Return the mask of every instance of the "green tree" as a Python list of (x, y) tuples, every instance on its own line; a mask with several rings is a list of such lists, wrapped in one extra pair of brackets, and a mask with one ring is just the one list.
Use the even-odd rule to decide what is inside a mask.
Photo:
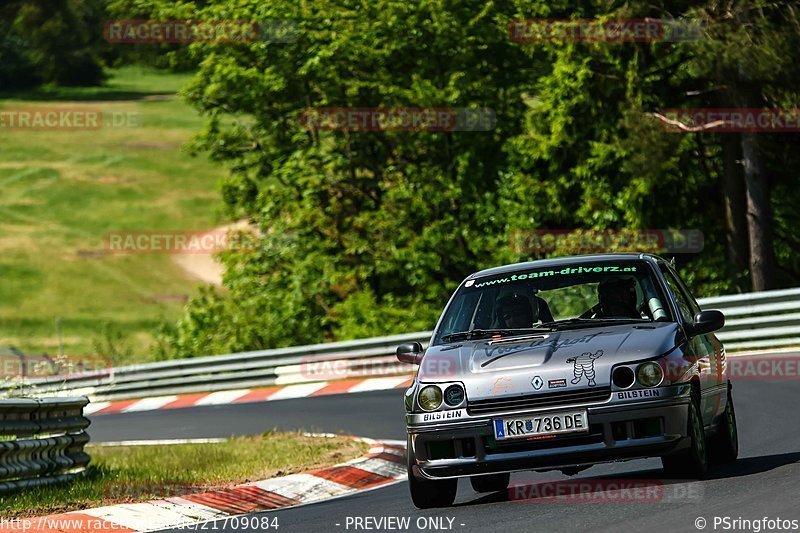
[[(478, 265), (490, 266), (495, 258), (485, 250), (507, 246), (494, 196), (506, 156), (502, 149), (504, 139), (519, 132), (522, 110), (518, 103), (533, 64), (507, 36), (508, 5), (474, 1), (448, 5), (433, 1), (413, 3), (391, 0), (379, 2), (243, 3), (235, 11), (222, 2), (204, 9), (200, 19), (296, 20), (302, 29), (297, 42), (247, 45), (193, 45), (204, 58), (195, 81), (185, 92), (188, 99), (210, 117), (208, 129), (198, 138), (196, 147), (230, 163), (233, 171), (221, 186), (229, 216), (250, 218), (263, 234), (263, 248), (256, 254), (227, 256), (226, 294), (204, 293), (178, 326), (178, 351), (182, 354), (289, 344), (317, 339), (431, 328), (441, 305), (459, 281)], [(490, 104), (496, 115), (496, 128), (487, 132), (381, 132), (307, 131), (299, 119), (304, 108), (436, 107), (482, 108)]]
[[(189, 305), (183, 320), (163, 332), (161, 350), (180, 357), (430, 328), (452, 290), (465, 275), (480, 268), (526, 258), (510, 246), (514, 231), (541, 228), (701, 228), (706, 238), (704, 253), (678, 259), (692, 285), (702, 294), (727, 292), (743, 285), (758, 253), (736, 228), (752, 227), (741, 209), (746, 174), (740, 163), (743, 143), (716, 133), (667, 133), (658, 118), (663, 109), (675, 107), (715, 107), (716, 87), (741, 81), (708, 66), (714, 46), (734, 56), (741, 37), (719, 30), (717, 21), (700, 15), (715, 5), (697, 2), (661, 4), (634, 2), (612, 10), (602, 2), (480, 1), (449, 3), (423, 1), (250, 2), (139, 2), (136, 9), (149, 9), (153, 19), (292, 20), (300, 26), (294, 42), (196, 43), (188, 50), (201, 68), (183, 95), (209, 119), (192, 148), (229, 164), (230, 174), (220, 183), (227, 217), (248, 219), (262, 234), (257, 253), (225, 255), (224, 290), (205, 289)], [(705, 25), (704, 39), (694, 42), (614, 43), (517, 43), (509, 39), (508, 22), (518, 17), (700, 18)], [(494, 108), (497, 126), (486, 132), (327, 131), (302, 127), (302, 111), (311, 108), (404, 107)], [(776, 216), (775, 247), (783, 284), (798, 280), (797, 260), (790, 257), (792, 223), (797, 220), (790, 168), (777, 168), (785, 154), (769, 135), (757, 145), (763, 172), (787, 196), (765, 195)], [(750, 75), (776, 100), (788, 105), (797, 93), (788, 84), (758, 77), (756, 68)], [(769, 26), (783, 37), (764, 41), (762, 53), (781, 53), (793, 38), (792, 29)], [(737, 250), (743, 254), (740, 264), (725, 258)], [(794, 66), (784, 61), (784, 76)]]
[(101, 52), (103, 45), (102, 29), (105, 16), (105, 4), (103, 0), (10, 0), (0, 7), (0, 88), (25, 88), (40, 83), (52, 83), (62, 85), (97, 85), (104, 79)]

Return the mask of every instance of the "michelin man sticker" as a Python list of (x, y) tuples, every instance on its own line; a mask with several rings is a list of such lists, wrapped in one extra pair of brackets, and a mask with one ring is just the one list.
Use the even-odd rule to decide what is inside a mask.
[(573, 357), (566, 360), (567, 363), (574, 363), (573, 373), (575, 378), (571, 380), (571, 384), (578, 384), (584, 376), (588, 379), (588, 387), (596, 387), (594, 361), (603, 355), (603, 350), (599, 350), (593, 353), (589, 352), (585, 352), (579, 356)]

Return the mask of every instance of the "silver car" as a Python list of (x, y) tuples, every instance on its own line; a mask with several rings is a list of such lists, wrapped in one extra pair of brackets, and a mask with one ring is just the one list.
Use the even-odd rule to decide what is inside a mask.
[(659, 456), (669, 476), (703, 478), (709, 462), (723, 463), (735, 460), (739, 451), (731, 385), (726, 377), (724, 348), (713, 333), (725, 324), (720, 311), (702, 311), (669, 262), (650, 254), (607, 254), (534, 261), (480, 271), (466, 278), (452, 296), (438, 322), (426, 350), (417, 342), (398, 347), (397, 359), (420, 366), (413, 384), (405, 393), (409, 482), (413, 503), (420, 508), (448, 506), (454, 502), (458, 477), (468, 477), (478, 493), (506, 490), (513, 470), (559, 470), (570, 476), (597, 463)]

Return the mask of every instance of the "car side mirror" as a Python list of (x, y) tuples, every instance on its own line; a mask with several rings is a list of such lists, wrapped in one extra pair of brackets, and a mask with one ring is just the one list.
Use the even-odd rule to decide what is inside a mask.
[(687, 325), (686, 332), (689, 337), (710, 333), (721, 329), (725, 323), (725, 318), (723, 313), (717, 310), (709, 310), (698, 312), (695, 316), (692, 324)]
[(418, 342), (413, 342), (409, 343), (405, 343), (399, 346), (396, 351), (397, 359), (401, 362), (417, 365), (420, 364), (423, 354), (423, 350), (422, 345)]

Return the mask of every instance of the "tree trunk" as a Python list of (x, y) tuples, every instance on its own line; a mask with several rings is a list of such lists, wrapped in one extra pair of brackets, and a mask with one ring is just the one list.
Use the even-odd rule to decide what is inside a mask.
[[(743, 132), (741, 136), (741, 143), (747, 211), (747, 219), (752, 290), (757, 291), (768, 290), (774, 286), (774, 276), (775, 264), (773, 240), (773, 225), (769, 179), (765, 172), (755, 132)], [(743, 107), (750, 109), (761, 109), (764, 103), (759, 84), (750, 77), (741, 64), (738, 73), (739, 82), (738, 87), (739, 100)]]
[(747, 222), (750, 247), (750, 265), (753, 291), (768, 290), (774, 286), (774, 255), (772, 227), (773, 223), (768, 180), (765, 175), (756, 140), (754, 133), (746, 132), (741, 135), (741, 141), (743, 158), (747, 209)]
[(730, 133), (721, 135), (722, 159), (723, 164), (722, 175), (722, 191), (726, 230), (726, 253), (730, 270), (729, 275), (738, 276), (748, 268), (749, 253), (748, 228), (746, 217), (746, 198), (741, 151), (741, 143), (739, 134)]

